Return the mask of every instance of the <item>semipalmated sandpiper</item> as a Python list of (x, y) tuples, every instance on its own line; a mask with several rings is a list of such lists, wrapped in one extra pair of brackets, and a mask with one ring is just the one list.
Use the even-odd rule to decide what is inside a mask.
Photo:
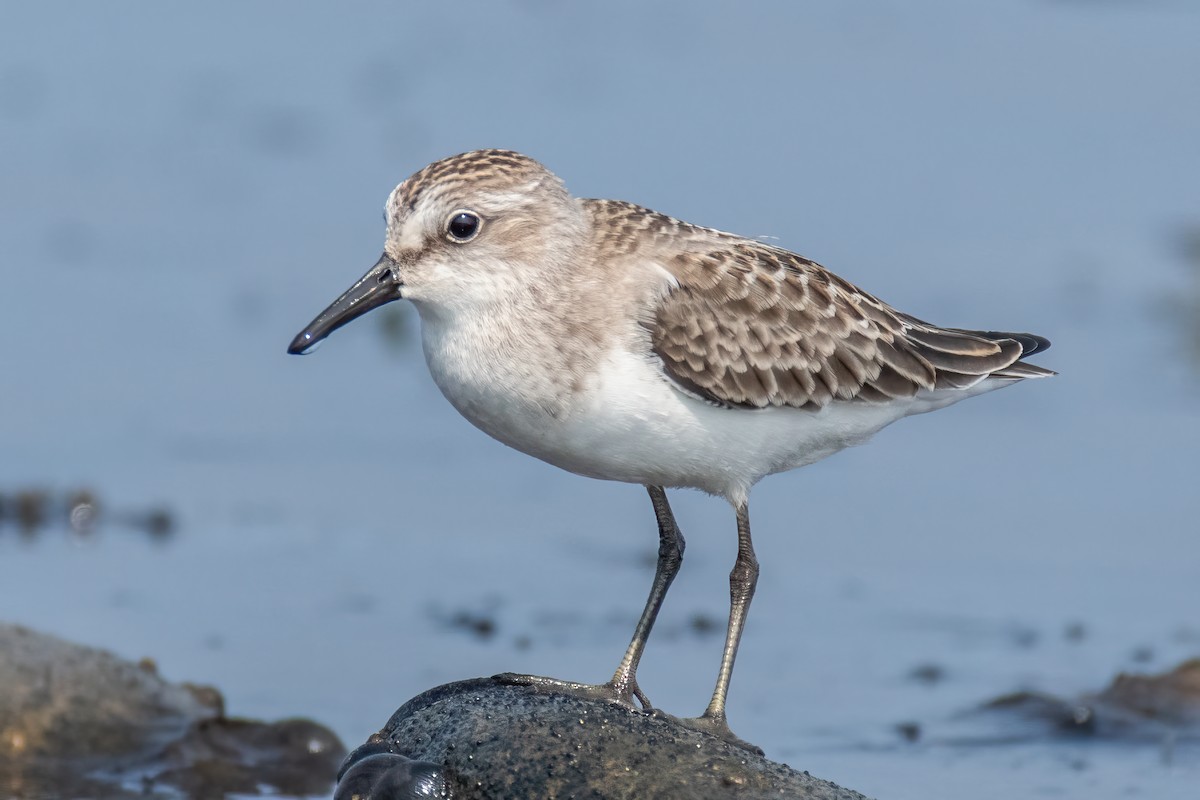
[(558, 178), (538, 162), (517, 152), (483, 149), (434, 162), (398, 185), (386, 203), (386, 246), (377, 264), (293, 340), (289, 353), (306, 353), (334, 330), (373, 308), (398, 299), (411, 300), (420, 314), (424, 354), (434, 380), (454, 407), (477, 427), (507, 445), (580, 475), (645, 485), (656, 513), (661, 543), (652, 589), (627, 651), (610, 682), (594, 687), (529, 677), (529, 681), (650, 708), (635, 678), (638, 664), (661, 603), (681, 563), (685, 545), (663, 489), (686, 486), (723, 496), (735, 509), (739, 550), (730, 576), (731, 606), (726, 641), (711, 702), (700, 717), (683, 722), (745, 746), (728, 730), (724, 700), (759, 570), (751, 542), (748, 508), (749, 489), (765, 476), (807, 465), (866, 438), (902, 417), (938, 409), (968, 397), (1053, 372), (1021, 360), (1050, 346), (1036, 335), (937, 327), (893, 308), (802, 256), (763, 242), (687, 223), (627, 202), (573, 198)]

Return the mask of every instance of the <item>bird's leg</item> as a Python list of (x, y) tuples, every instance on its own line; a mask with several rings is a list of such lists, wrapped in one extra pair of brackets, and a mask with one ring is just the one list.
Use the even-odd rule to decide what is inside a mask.
[(730, 574), (730, 592), (731, 600), (730, 615), (725, 644), (717, 680), (711, 700), (707, 708), (700, 717), (680, 720), (685, 725), (717, 736), (737, 746), (762, 754), (761, 749), (736, 737), (729, 728), (725, 713), (726, 696), (745, 620), (755, 589), (759, 572), (759, 566), (753, 550), (747, 504), (743, 503), (736, 508), (738, 533), (738, 550), (735, 564)]
[(637, 684), (636, 673), (647, 640), (668, 590), (680, 568), (686, 542), (674, 518), (663, 487), (647, 486), (657, 519), (659, 534), (659, 548), (655, 574), (649, 596), (626, 652), (611, 680), (601, 685), (581, 684), (543, 677), (507, 674), (497, 677), (508, 682), (534, 686), (548, 690), (588, 697), (610, 699), (631, 707), (635, 697), (644, 709), (652, 708), (649, 700)]
[(754, 594), (759, 574), (759, 565), (753, 549), (747, 506), (744, 502), (737, 508), (738, 550), (734, 566), (730, 574), (730, 587), (731, 605), (726, 640), (714, 693), (703, 717), (719, 720), (724, 724), (726, 699), (731, 676), (748, 610)]
[(629, 701), (635, 696), (646, 710), (651, 707), (647, 697), (641, 691), (636, 680), (636, 672), (648, 638), (667, 592), (680, 568), (685, 548), (685, 540), (675, 520), (663, 487), (646, 486), (655, 511), (659, 532), (659, 547), (655, 574), (650, 593), (634, 632), (631, 642), (610, 683), (619, 697)]

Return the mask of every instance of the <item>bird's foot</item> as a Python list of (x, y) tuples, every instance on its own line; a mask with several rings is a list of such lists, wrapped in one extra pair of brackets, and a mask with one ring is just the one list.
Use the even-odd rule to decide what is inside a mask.
[(655, 714), (671, 720), (684, 727), (716, 737), (734, 746), (758, 756), (764, 756), (765, 752), (761, 748), (738, 737), (731, 730), (724, 715), (711, 715), (705, 714), (698, 717), (686, 718), (675, 717), (656, 710)]
[(607, 701), (635, 711), (647, 712), (685, 727), (712, 736), (758, 756), (765, 755), (762, 749), (734, 735), (724, 715), (703, 715), (691, 718), (676, 717), (653, 707), (631, 675), (627, 681), (619, 682), (615, 679), (603, 684), (587, 684), (540, 676), (512, 673), (502, 673), (494, 676), (494, 680), (511, 685), (528, 686), (547, 693), (560, 694), (586, 699)]
[(648, 699), (632, 677), (625, 681), (619, 683), (615, 680), (600, 684), (577, 683), (549, 677), (511, 673), (503, 673), (493, 676), (494, 680), (513, 685), (528, 686), (551, 693), (563, 694), (586, 699), (608, 701), (636, 711), (651, 711), (652, 707)]

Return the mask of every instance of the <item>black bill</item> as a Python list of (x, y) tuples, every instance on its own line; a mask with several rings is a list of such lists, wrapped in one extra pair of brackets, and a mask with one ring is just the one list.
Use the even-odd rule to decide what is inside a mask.
[(375, 308), (401, 298), (402, 283), (394, 260), (384, 253), (372, 269), (315, 318), (309, 325), (294, 338), (288, 348), (288, 354), (306, 354), (313, 351), (320, 342), (337, 329)]

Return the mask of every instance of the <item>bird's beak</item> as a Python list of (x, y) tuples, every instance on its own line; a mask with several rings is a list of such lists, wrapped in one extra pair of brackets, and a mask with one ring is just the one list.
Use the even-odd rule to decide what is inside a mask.
[(288, 348), (288, 354), (306, 354), (312, 352), (320, 342), (335, 330), (373, 309), (402, 297), (401, 291), (403, 286), (396, 262), (385, 253), (367, 273), (320, 314), (302, 331), (295, 337)]

